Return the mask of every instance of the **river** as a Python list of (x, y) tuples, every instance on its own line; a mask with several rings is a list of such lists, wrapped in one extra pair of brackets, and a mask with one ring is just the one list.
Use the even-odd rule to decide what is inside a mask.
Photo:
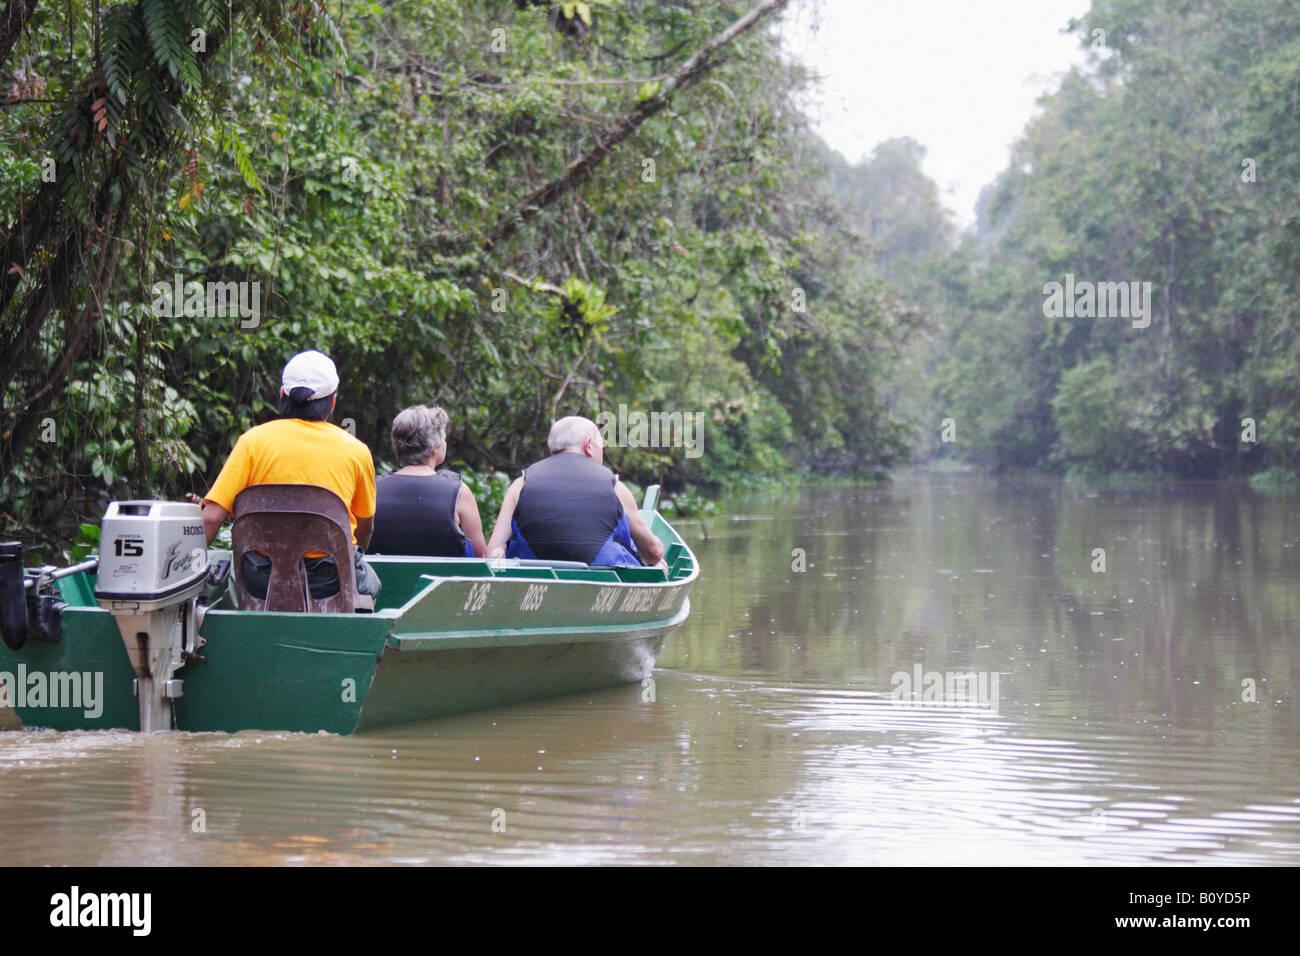
[(703, 566), (688, 624), (670, 637), (652, 683), (477, 713), (356, 737), (273, 733), (136, 735), (13, 731), (0, 733), (0, 861), (4, 864), (1006, 864), (1300, 864), (1300, 739), (1295, 687), (1300, 665), (1300, 494), (1258, 492), (1241, 483), (1150, 483), (1086, 488), (1046, 479), (1002, 481), (980, 476), (907, 474), (884, 486), (814, 487), (733, 497), (724, 516), (682, 525)]

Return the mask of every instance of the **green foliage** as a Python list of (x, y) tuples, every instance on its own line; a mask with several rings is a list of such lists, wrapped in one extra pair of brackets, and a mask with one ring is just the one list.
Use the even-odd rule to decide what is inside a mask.
[(1128, 386), (1107, 359), (1096, 359), (1071, 369), (1063, 374), (1052, 402), (1055, 423), (1065, 454), (1072, 459), (1088, 462), (1103, 469), (1132, 469), (1148, 458), (1150, 450), (1145, 433), (1133, 420), (1133, 408), (1125, 399)]
[[(881, 389), (890, 363), (916, 316), (861, 266), (862, 236), (828, 188), (828, 164), (796, 103), (809, 78), (783, 58), (775, 31), (747, 33), (704, 83), (677, 95), (576, 187), (507, 238), (489, 245), (482, 238), (541, 184), (561, 175), (590, 148), (595, 133), (662, 89), (660, 78), (735, 19), (734, 4), (713, 0), (691, 7), (593, 2), (556, 5), (408, 0), (344, 6), (259, 0), (242, 5), (228, 36), (226, 3), (215, 0), (137, 0), (101, 8), (99, 63), (83, 28), (70, 65), (52, 13), (29, 41), (73, 122), (65, 128), (27, 107), (0, 112), (0, 196), (10, 229), (39, 186), (42, 147), (19, 130), (41, 127), (93, 176), (74, 191), (83, 209), (93, 206), (96, 182), (128, 191), (127, 241), (94, 337), (51, 406), (60, 441), (36, 443), (4, 486), (5, 509), (51, 523), (71, 515), (31, 508), (57, 481), (77, 514), (95, 514), (107, 497), (205, 493), (239, 432), (272, 416), (280, 369), (289, 355), (307, 347), (331, 353), (343, 375), (335, 421), (348, 424), (385, 464), (392, 415), (416, 401), (439, 403), (449, 410), (451, 462), (466, 477), (489, 524), (512, 472), (545, 454), (546, 428), (558, 415), (630, 409), (705, 415), (703, 456), (679, 446), (610, 449), (611, 464), (630, 482), (716, 488), (814, 466), (843, 472), (886, 467), (904, 456), (910, 435)], [(187, 281), (260, 284), (260, 315), (155, 315), (153, 286)], [(106, 104), (103, 129), (86, 127), (78, 83), (99, 65)], [(7, 408), (39, 386), (34, 373), (3, 385)], [(62, 332), (50, 323), (41, 357), (52, 362)], [(97, 7), (77, 1), (72, 16), (86, 28)], [(207, 54), (190, 48), (194, 26), (207, 29)]]
[(659, 509), (665, 515), (671, 517), (708, 517), (718, 515), (721, 511), (716, 501), (704, 498), (694, 493), (683, 491), (661, 501)]
[(474, 495), (478, 506), (485, 533), (485, 538), (491, 535), (495, 520), (512, 480), (508, 475), (500, 471), (489, 473), (480, 472), (465, 464), (457, 464), (454, 470), (458, 473)]
[(83, 522), (79, 526), (76, 538), (73, 541), (71, 548), (64, 552), (64, 558), (69, 564), (78, 563), (86, 559), (93, 553), (97, 553), (100, 539), (100, 530), (97, 525)]
[(1300, 484), (1300, 470), (1274, 467), (1263, 470), (1251, 478), (1251, 484), (1256, 487), (1265, 488), (1281, 488), (1290, 490), (1293, 485)]
[[(1105, 31), (1107, 49), (1086, 70), (1069, 73), (1016, 146), (1012, 165), (983, 198), (978, 227), (944, 267), (947, 294), (936, 300), (947, 329), (927, 368), (934, 370), (928, 417), (952, 416), (958, 423), (960, 455), (1001, 468), (1062, 468), (1218, 475), (1300, 464), (1300, 338), (1296, 334), (1300, 256), (1300, 131), (1294, 111), (1294, 65), (1300, 52), (1300, 17), (1293, 8), (1266, 0), (1097, 0), (1074, 27), (1086, 46), (1097, 28)], [(1150, 282), (1153, 295), (1147, 328), (1134, 327), (1129, 317), (1058, 319), (1044, 317), (1044, 283), (1064, 281), (1067, 272), (1081, 280)], [(1242, 441), (1247, 418), (1256, 422), (1258, 442)]]

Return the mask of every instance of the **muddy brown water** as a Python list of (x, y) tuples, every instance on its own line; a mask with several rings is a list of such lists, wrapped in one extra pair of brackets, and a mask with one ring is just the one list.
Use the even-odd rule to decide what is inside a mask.
[(732, 498), (727, 516), (682, 525), (702, 563), (690, 621), (670, 638), (651, 684), (474, 713), (357, 737), (271, 733), (134, 735), (119, 732), (0, 731), (0, 864), (598, 864), (602, 863), (985, 864), (1294, 864), (1300, 862), (1300, 739), (1295, 688), (1300, 666), (1300, 493), (1260, 493), (1238, 483), (1163, 483), (1086, 489), (1051, 480), (998, 481), (974, 476), (903, 475), (886, 487), (821, 487)]

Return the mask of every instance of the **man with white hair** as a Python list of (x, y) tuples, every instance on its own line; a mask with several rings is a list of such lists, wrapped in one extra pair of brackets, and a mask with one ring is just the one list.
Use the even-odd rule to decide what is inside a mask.
[(507, 490), (488, 548), (488, 557), (512, 557), (578, 561), (589, 564), (613, 566), (661, 565), (665, 549), (642, 517), (630, 490), (602, 463), (604, 442), (594, 421), (572, 415), (554, 422), (547, 440), (552, 455), (530, 466)]

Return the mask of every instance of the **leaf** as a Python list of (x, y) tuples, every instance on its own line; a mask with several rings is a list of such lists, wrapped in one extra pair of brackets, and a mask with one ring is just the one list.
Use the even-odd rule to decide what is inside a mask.
[(122, 106), (128, 101), (132, 73), (142, 68), (140, 63), (139, 40), (140, 25), (135, 8), (124, 4), (115, 7), (106, 14), (104, 19), (102, 56), (105, 80), (108, 89)]
[(474, 328), (481, 343), (493, 364), (498, 368), (501, 368), (503, 364), (499, 352), (486, 335), (481, 326), (475, 324)]
[(227, 152), (234, 158), (236, 166), (246, 185), (262, 193), (263, 187), (259, 180), (246, 148), (233, 125), (225, 132), (224, 141), (224, 146)]

